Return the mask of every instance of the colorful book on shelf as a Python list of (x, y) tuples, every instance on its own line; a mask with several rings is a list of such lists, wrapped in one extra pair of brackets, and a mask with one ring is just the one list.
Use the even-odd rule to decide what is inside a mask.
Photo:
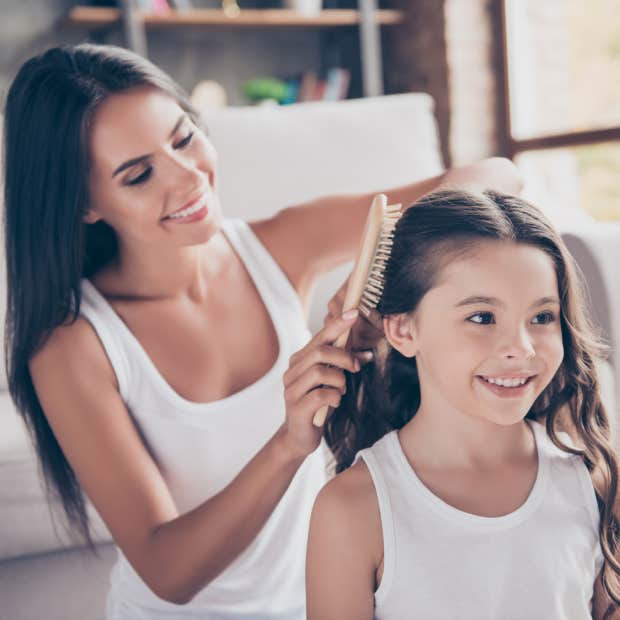
[(346, 69), (338, 67), (332, 67), (327, 71), (326, 83), (322, 99), (325, 100), (334, 101), (346, 99), (348, 92), (350, 81), (350, 72)]
[(303, 73), (300, 84), (298, 93), (297, 102), (306, 102), (315, 100), (315, 96), (317, 84), (317, 75), (312, 71), (307, 71)]
[(151, 11), (155, 14), (165, 14), (169, 12), (171, 7), (166, 0), (150, 0), (151, 7)]

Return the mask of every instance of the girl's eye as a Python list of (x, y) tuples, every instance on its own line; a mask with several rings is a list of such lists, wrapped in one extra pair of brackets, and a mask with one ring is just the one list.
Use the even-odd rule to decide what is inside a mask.
[(143, 183), (148, 180), (148, 179), (151, 175), (152, 171), (152, 167), (149, 166), (142, 174), (135, 178), (128, 181), (127, 184), (130, 185), (137, 185)]
[(191, 141), (193, 137), (194, 133), (195, 132), (190, 132), (189, 134), (174, 146), (174, 148), (179, 149), (185, 148)]
[(487, 325), (495, 322), (493, 314), (489, 312), (480, 312), (468, 317), (467, 320), (473, 323), (481, 325)]
[[(555, 315), (551, 312), (544, 312), (539, 314), (534, 318), (533, 322), (536, 324), (541, 324), (545, 325), (555, 321)], [(542, 319), (541, 321), (537, 321), (537, 319)]]

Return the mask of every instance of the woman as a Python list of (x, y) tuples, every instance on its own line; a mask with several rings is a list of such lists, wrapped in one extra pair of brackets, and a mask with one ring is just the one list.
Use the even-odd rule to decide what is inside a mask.
[[(53, 49), (28, 61), (19, 72), (8, 94), (6, 117), (6, 238), (8, 281), (8, 363), (11, 394), (32, 431), (48, 484), (61, 496), (69, 521), (89, 541), (84, 492), (99, 511), (120, 550), (108, 602), (108, 618), (206, 617), (211, 618), (305, 618), (304, 555), (311, 506), (326, 477), (321, 431), (312, 426), (313, 413), (323, 405), (339, 403), (343, 371), (360, 367), (357, 358), (330, 345), (356, 318), (334, 318), (311, 340), (302, 308), (316, 277), (355, 255), (371, 195), (330, 197), (285, 209), (269, 219), (250, 223), (224, 219), (217, 195), (216, 153), (181, 90), (159, 69), (123, 48), (81, 45)], [(387, 192), (390, 201), (410, 204), (443, 181), (488, 184), (505, 191), (518, 191), (520, 182), (511, 163), (496, 159)], [(326, 230), (322, 215), (329, 210), (331, 227)]]

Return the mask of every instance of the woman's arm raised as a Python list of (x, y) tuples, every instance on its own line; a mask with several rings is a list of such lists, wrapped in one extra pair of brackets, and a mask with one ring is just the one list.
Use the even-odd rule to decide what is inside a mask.
[[(30, 371), (39, 400), (56, 437), (83, 488), (108, 527), (114, 539), (134, 568), (153, 592), (163, 599), (179, 604), (188, 602), (235, 559), (254, 539), (283, 495), (304, 458), (318, 446), (322, 432), (311, 424), (314, 413), (325, 404), (336, 406), (340, 399), (344, 377), (341, 368), (354, 371), (354, 361), (348, 353), (329, 346), (351, 322), (340, 318), (331, 322), (294, 356), (285, 377), (286, 422), (226, 488), (190, 512), (180, 516), (164, 481), (141, 439), (119, 394), (113, 370), (93, 329), (83, 318), (72, 324), (57, 328), (44, 346), (30, 361)], [(313, 389), (322, 384), (332, 387)]]
[(509, 159), (494, 157), (469, 165), (452, 168), (439, 175), (399, 187), (358, 194), (345, 194), (321, 197), (306, 203), (291, 206), (281, 211), (272, 218), (252, 223), (253, 229), (285, 272), (302, 299), (309, 294), (316, 277), (355, 257), (373, 196), (379, 192), (387, 194), (389, 204), (402, 204), (406, 209), (422, 196), (441, 187), (461, 187), (467, 189), (494, 189), (503, 193), (518, 194), (522, 188), (522, 179), (515, 165)]

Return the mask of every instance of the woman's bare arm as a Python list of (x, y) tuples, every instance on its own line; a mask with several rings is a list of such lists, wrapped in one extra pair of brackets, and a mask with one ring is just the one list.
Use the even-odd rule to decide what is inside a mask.
[(359, 194), (346, 194), (322, 197), (307, 203), (291, 206), (278, 213), (275, 217), (252, 223), (253, 229), (282, 268), (301, 297), (305, 298), (311, 289), (316, 277), (355, 257), (372, 198), (378, 192), (386, 193), (390, 204), (400, 203), (407, 208), (422, 196), (443, 186), (474, 190), (493, 189), (511, 194), (518, 194), (522, 187), (522, 179), (516, 167), (510, 160), (503, 158), (491, 158), (474, 164), (452, 168), (439, 175), (400, 187)]
[(287, 400), (287, 421), (226, 488), (190, 512), (179, 515), (165, 482), (143, 443), (118, 392), (114, 372), (92, 327), (81, 317), (76, 323), (56, 329), (44, 347), (31, 359), (30, 370), (39, 399), (59, 444), (87, 494), (130, 563), (154, 593), (167, 601), (184, 604), (225, 569), (254, 539), (283, 495), (303, 459), (320, 441), (321, 431), (312, 426), (312, 417), (321, 404), (337, 405), (341, 393), (336, 389), (316, 389), (307, 394), (308, 385), (317, 379), (319, 384), (333, 385), (334, 377), (308, 377), (312, 370), (308, 357), (320, 355), (336, 367), (330, 370), (336, 374), (342, 368), (354, 370), (352, 356), (334, 348), (332, 357), (316, 344), (326, 343), (349, 324), (342, 320), (334, 321), (324, 329), (322, 339), (315, 338), (297, 356), (288, 372), (296, 372), (285, 391), (297, 390), (297, 396)]
[(371, 620), (374, 616), (374, 599), (376, 570), (382, 559), (382, 539), (379, 512), (370, 475), (363, 463), (354, 466), (328, 483), (318, 495), (312, 513), (307, 553), (306, 582), (307, 620)]

